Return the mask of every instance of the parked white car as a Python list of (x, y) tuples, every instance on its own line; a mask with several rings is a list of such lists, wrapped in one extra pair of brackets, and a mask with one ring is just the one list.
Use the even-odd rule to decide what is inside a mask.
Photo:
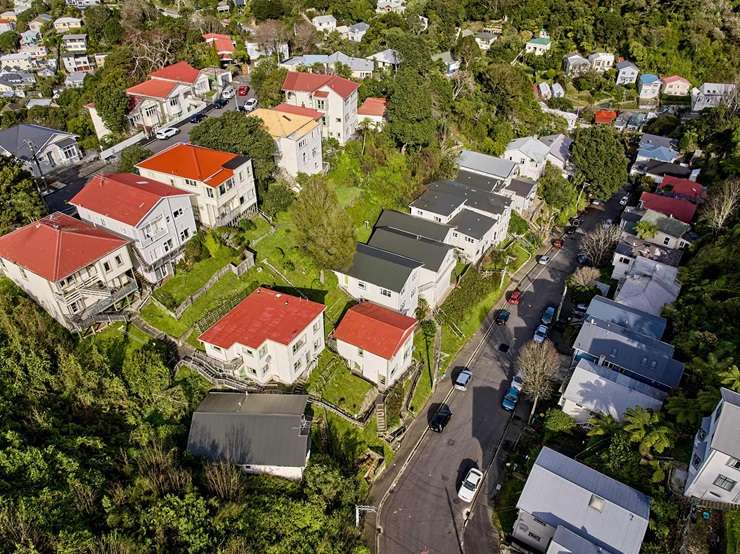
[(228, 86), (223, 89), (221, 93), (221, 97), (225, 99), (230, 99), (234, 97), (235, 95), (235, 91), (233, 87), (229, 86)]
[(257, 99), (253, 97), (246, 100), (244, 104), (242, 105), (241, 109), (245, 112), (249, 113), (255, 110), (258, 104), (258, 100)]
[(476, 492), (482, 481), (483, 474), (477, 468), (470, 468), (458, 491), (458, 497), (463, 501), (467, 503), (471, 502), (475, 496)]
[(163, 128), (156, 129), (155, 135), (157, 139), (161, 140), (165, 140), (172, 137), (176, 135), (180, 132), (179, 128), (171, 127), (167, 127)]

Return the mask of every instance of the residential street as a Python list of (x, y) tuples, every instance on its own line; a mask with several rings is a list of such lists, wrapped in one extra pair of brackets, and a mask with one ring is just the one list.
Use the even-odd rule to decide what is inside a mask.
[[(59, 211), (67, 213), (74, 213), (74, 208), (66, 203), (82, 189), (90, 177), (94, 174), (116, 172), (117, 160), (107, 164), (97, 159), (93, 162), (72, 167), (48, 180), (51, 182), (58, 181), (67, 185), (44, 197), (45, 201), (50, 212)], [(148, 149), (154, 153), (158, 153), (171, 145), (189, 141), (189, 133), (195, 124), (187, 121), (177, 126), (181, 130), (178, 134), (165, 140), (152, 139), (138, 144)], [(237, 110), (237, 102), (240, 106), (249, 98), (255, 96), (251, 89), (246, 97), (235, 96), (222, 108), (206, 108), (205, 117), (219, 117), (225, 113)], [(236, 90), (239, 85), (248, 83), (247, 77), (241, 77), (238, 81), (236, 77), (233, 82), (233, 86)]]
[[(461, 351), (444, 380), (437, 386), (426, 415), (414, 421), (393, 464), (379, 480), (371, 492), (371, 503), (376, 506), (382, 503), (379, 521), (373, 516), (368, 517), (368, 526), (377, 525), (382, 531), (372, 543), (384, 554), (399, 553), (488, 553), (498, 551), (496, 535), (491, 526), (487, 500), (495, 489), (495, 479), (488, 479), (471, 507), (458, 499), (457, 491), (469, 468), (492, 469), (491, 475), (498, 475), (497, 465), (492, 463), (499, 446), (515, 439), (528, 415), (529, 404), (521, 400), (513, 417), (499, 406), (509, 385), (518, 346), (529, 340), (547, 304), (558, 304), (566, 277), (576, 268), (577, 240), (571, 239), (562, 250), (548, 252), (553, 258), (546, 267), (531, 260), (514, 279), (523, 293), (519, 306), (505, 306), (512, 314), (505, 327), (491, 326), (495, 309), (504, 307), (504, 300), (492, 310), (479, 331)], [(609, 218), (614, 219), (620, 207), (614, 197), (604, 211), (591, 209), (586, 212), (582, 228), (587, 231)], [(455, 414), (442, 434), (427, 431), (427, 421), (443, 401)], [(450, 380), (463, 366), (471, 368), (474, 378), (467, 391), (454, 390)], [(512, 346), (506, 354), (499, 350), (501, 343)], [(471, 509), (470, 524), (465, 525), (466, 512)]]

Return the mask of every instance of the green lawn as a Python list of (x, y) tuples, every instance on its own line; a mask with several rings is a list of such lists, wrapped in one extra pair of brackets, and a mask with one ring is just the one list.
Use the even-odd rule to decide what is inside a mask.
[(508, 534), (512, 532), (517, 516), (516, 504), (524, 486), (524, 482), (511, 475), (506, 475), (501, 489), (496, 496), (494, 504), (493, 525), (502, 532)]
[(149, 336), (133, 324), (127, 324), (119, 322), (107, 326), (100, 332), (87, 339), (96, 343), (101, 350), (117, 361), (116, 365), (120, 365), (127, 358), (151, 340)]
[(340, 407), (351, 414), (356, 415), (359, 411), (366, 395), (373, 388), (370, 383), (350, 372), (345, 363), (340, 357), (327, 349), (321, 354), (317, 367), (312, 371), (307, 384), (307, 391), (321, 396), (324, 400)]
[(434, 367), (434, 337), (427, 339), (420, 330), (414, 337), (414, 357), (421, 363), (422, 369), (418, 380), (409, 406), (410, 410), (415, 413), (424, 406), (424, 404), (431, 393)]

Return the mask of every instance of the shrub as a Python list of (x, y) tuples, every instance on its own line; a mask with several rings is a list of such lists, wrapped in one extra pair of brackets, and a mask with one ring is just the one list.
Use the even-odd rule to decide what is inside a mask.
[(267, 191), (263, 194), (262, 203), (262, 211), (270, 217), (273, 218), (279, 213), (287, 210), (291, 205), (295, 199), (295, 194), (285, 183), (277, 182), (270, 185)]
[(183, 254), (183, 264), (186, 269), (190, 269), (196, 262), (206, 258), (208, 254), (203, 242), (204, 235), (202, 231), (199, 231), (191, 240), (186, 243)]
[(242, 219), (239, 223), (239, 228), (244, 232), (250, 231), (256, 229), (256, 224), (250, 219)]
[(171, 310), (173, 310), (177, 307), (177, 303), (171, 293), (167, 291), (160, 288), (155, 291), (154, 294), (155, 298), (166, 307)]
[(529, 226), (526, 220), (520, 216), (516, 212), (512, 211), (509, 224), (508, 233), (516, 235), (523, 235), (527, 233), (529, 229)]

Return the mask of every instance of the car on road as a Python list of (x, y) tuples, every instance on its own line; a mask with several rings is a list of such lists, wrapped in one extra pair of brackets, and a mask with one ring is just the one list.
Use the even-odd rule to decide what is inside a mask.
[(238, 95), (241, 96), (245, 96), (249, 93), (250, 87), (246, 85), (240, 85), (238, 88)]
[(510, 317), (510, 312), (504, 309), (500, 309), (496, 311), (495, 318), (495, 325), (505, 325)]
[(587, 255), (583, 253), (579, 253), (576, 258), (578, 264), (583, 266), (584, 265), (591, 265), (591, 261), (589, 257)]
[(452, 411), (450, 409), (446, 404), (442, 404), (437, 411), (436, 411), (429, 424), (430, 429), (435, 432), (440, 433), (442, 432), (448, 423), (452, 415)]
[(225, 107), (228, 103), (228, 101), (222, 98), (221, 98), (214, 100), (214, 101), (212, 105), (214, 109), (221, 109)]
[(511, 386), (511, 387), (521, 391), (523, 387), (523, 375), (520, 370), (512, 379)]
[(163, 127), (165, 128), (160, 128), (155, 131), (155, 137), (160, 140), (165, 140), (176, 135), (181, 131), (177, 128), (173, 127)]
[(454, 388), (463, 391), (465, 391), (468, 385), (472, 379), (472, 372), (466, 368), (459, 372), (454, 381)]
[(543, 312), (541, 319), (541, 323), (545, 325), (550, 325), (553, 321), (556, 311), (556, 307), (552, 305), (548, 305)]
[(520, 389), (519, 389), (511, 385), (507, 392), (502, 400), (501, 405), (503, 409), (510, 412), (514, 411), (518, 402), (520, 393)]
[(533, 334), (533, 341), (539, 344), (544, 342), (547, 337), (549, 332), (549, 327), (541, 323), (535, 330)]
[(236, 93), (235, 92), (234, 88), (230, 86), (227, 86), (222, 90), (221, 94), (221, 98), (228, 99), (230, 99), (234, 97)]
[(202, 112), (198, 112), (194, 114), (189, 118), (189, 122), (193, 124), (196, 124), (202, 121), (207, 116)]
[(508, 303), (513, 305), (517, 305), (520, 303), (522, 294), (521, 290), (515, 289), (510, 294), (507, 300)]
[(549, 255), (543, 255), (538, 257), (537, 262), (538, 264), (542, 265), (546, 265), (550, 262), (551, 258)]
[(257, 108), (258, 100), (255, 98), (251, 98), (247, 100), (246, 100), (244, 104), (240, 107), (241, 110), (248, 113), (253, 111)]
[(463, 501), (467, 503), (471, 502), (474, 498), (483, 476), (482, 472), (476, 468), (470, 468), (458, 491), (458, 497)]
[(625, 195), (620, 199), (619, 204), (622, 206), (626, 206), (629, 200), (629, 195)]
[(560, 238), (553, 239), (552, 244), (553, 248), (559, 249), (563, 248), (564, 244), (564, 239)]

